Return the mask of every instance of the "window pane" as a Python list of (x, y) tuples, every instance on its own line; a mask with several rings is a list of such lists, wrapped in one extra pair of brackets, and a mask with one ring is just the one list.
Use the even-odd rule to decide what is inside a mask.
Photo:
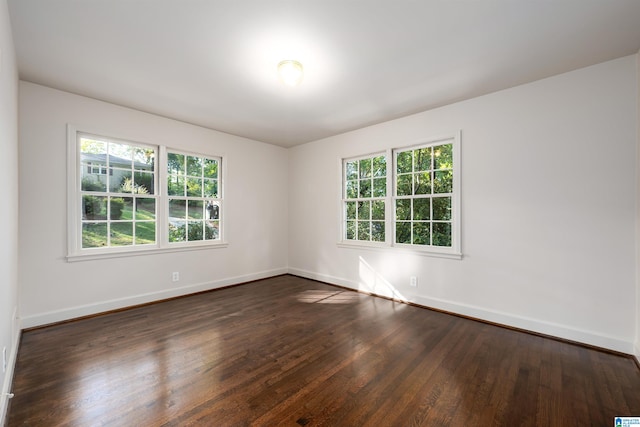
[(433, 223), (433, 246), (439, 246), (450, 247), (452, 240), (451, 223)]
[(400, 199), (396, 201), (396, 220), (411, 220), (411, 199)]
[(156, 213), (155, 208), (156, 203), (155, 199), (149, 198), (137, 198), (135, 201), (135, 220), (155, 220)]
[(413, 244), (420, 245), (430, 245), (430, 224), (427, 222), (413, 222)]
[(386, 195), (386, 178), (375, 178), (373, 181), (374, 185), (373, 192), (373, 197), (385, 197)]
[[(122, 216), (124, 212), (125, 199), (121, 197), (109, 197), (109, 219), (117, 221), (123, 219)], [(128, 203), (129, 201), (129, 208), (133, 202), (130, 197), (127, 197)], [(131, 219), (131, 210), (129, 210), (129, 219)]]
[(138, 194), (154, 194), (154, 174), (151, 172), (135, 172), (134, 174), (133, 193)]
[(107, 223), (82, 223), (82, 248), (91, 248), (102, 247), (107, 246), (108, 242), (107, 237)]
[(111, 223), (111, 246), (127, 246), (133, 244), (133, 222), (117, 222), (115, 223)]
[(358, 219), (363, 220), (369, 220), (370, 218), (370, 202), (368, 201), (362, 201), (358, 202)]
[(182, 221), (177, 221), (171, 222), (170, 220), (169, 227), (169, 242), (181, 242), (186, 240), (186, 222)]
[(138, 171), (147, 171), (154, 172), (155, 154), (153, 149), (135, 147), (134, 150), (134, 169)]
[(362, 180), (362, 178), (367, 178), (371, 177), (372, 169), (372, 159), (364, 159), (359, 161), (359, 176)]
[(150, 221), (146, 222), (135, 222), (135, 244), (154, 244), (156, 241), (155, 231), (156, 231), (156, 221)]
[(363, 198), (367, 198), (371, 197), (371, 181), (370, 179), (366, 179), (364, 180), (360, 180), (359, 183), (360, 190), (359, 197)]
[(434, 193), (449, 193), (453, 192), (453, 173), (451, 169), (446, 171), (436, 171), (433, 185), (434, 189)]
[(346, 202), (346, 219), (348, 220), (352, 220), (356, 219), (356, 202)]
[(80, 137), (80, 146), (81, 156), (87, 155), (87, 158), (92, 159), (100, 159), (104, 162), (107, 151), (106, 150), (106, 142), (97, 140), (86, 137)]
[(209, 179), (204, 179), (204, 185), (203, 189), (204, 193), (204, 197), (210, 197), (217, 198), (218, 196), (218, 182), (217, 180)]
[(187, 156), (187, 175), (197, 177), (202, 177), (202, 159), (198, 157), (192, 156)]
[(412, 172), (412, 162), (413, 160), (412, 151), (407, 151), (403, 152), (399, 152), (397, 155), (397, 174), (404, 173), (408, 173)]
[(370, 232), (369, 228), (370, 222), (368, 221), (358, 221), (357, 229), (358, 235), (358, 240), (369, 241), (370, 239)]
[(169, 202), (169, 216), (171, 220), (171, 218), (182, 219), (186, 219), (186, 201), (178, 199), (171, 199)]
[(372, 201), (372, 207), (371, 218), (374, 220), (384, 220), (385, 218), (385, 202), (382, 200), (374, 200), (376, 201)]
[(206, 217), (207, 219), (216, 220), (220, 219), (220, 207), (219, 202), (209, 201), (207, 201), (206, 208)]
[[(113, 173), (108, 177), (109, 183), (109, 191), (114, 192), (132, 192), (131, 188), (132, 188), (131, 182), (132, 182), (132, 170), (113, 169), (113, 168), (109, 170)], [(127, 179), (130, 183), (126, 184)]]
[(185, 168), (184, 164), (185, 160), (185, 156), (180, 154), (168, 153), (168, 160), (167, 164), (168, 172), (171, 176), (172, 174), (179, 175), (185, 175)]
[(384, 242), (385, 240), (385, 223), (381, 221), (373, 221), (371, 224), (371, 240), (373, 241)]
[(356, 222), (354, 221), (347, 221), (346, 224), (346, 239), (350, 240), (354, 240), (356, 237)]
[(415, 171), (429, 171), (431, 168), (431, 151), (432, 151), (431, 147), (426, 147), (428, 148), (423, 148), (415, 150), (414, 151)]
[(451, 220), (451, 197), (433, 197), (433, 220)]
[(373, 176), (376, 177), (381, 177), (386, 176), (386, 160), (385, 156), (378, 156), (373, 159)]
[(187, 196), (198, 197), (202, 197), (202, 179), (198, 178), (187, 178)]
[(121, 144), (112, 142), (108, 142), (108, 150), (109, 154), (108, 159), (108, 163), (110, 167), (116, 167), (128, 169), (131, 169), (133, 164), (132, 163), (134, 147), (127, 144)]
[(205, 240), (218, 240), (219, 238), (219, 221), (205, 221)]
[(106, 175), (92, 174), (88, 171), (91, 166), (87, 165), (82, 165), (81, 191), (106, 191)]
[(358, 196), (358, 181), (354, 180), (355, 181), (347, 181), (346, 194), (346, 198), (357, 198)]
[(185, 195), (185, 177), (177, 175), (173, 175), (168, 177), (167, 182), (167, 189), (168, 195), (172, 195), (183, 196)]
[(434, 161), (435, 169), (453, 169), (453, 144), (446, 144), (434, 148)]
[(413, 200), (413, 220), (430, 220), (430, 215), (431, 199), (429, 198), (417, 198)]
[(82, 219), (91, 220), (106, 220), (107, 218), (106, 211), (107, 197), (103, 196), (84, 195), (82, 198)]
[(411, 222), (396, 222), (396, 243), (402, 243), (411, 244)]
[(351, 162), (346, 162), (346, 179), (348, 180), (352, 180), (357, 179), (359, 175), (358, 172), (358, 162), (356, 161), (349, 161)]
[(412, 195), (412, 177), (411, 173), (406, 175), (397, 175), (397, 188), (396, 192), (398, 196)]
[(188, 229), (188, 241), (200, 241), (204, 239), (203, 232), (203, 221), (188, 221), (187, 225)]
[(203, 169), (204, 177), (208, 178), (217, 179), (218, 177), (218, 161), (216, 160), (208, 159), (204, 159)]
[(200, 200), (189, 200), (188, 202), (188, 206), (187, 219), (204, 219), (204, 202)]
[(418, 195), (425, 194), (431, 194), (431, 172), (425, 172), (423, 173), (418, 173), (414, 175), (414, 194)]

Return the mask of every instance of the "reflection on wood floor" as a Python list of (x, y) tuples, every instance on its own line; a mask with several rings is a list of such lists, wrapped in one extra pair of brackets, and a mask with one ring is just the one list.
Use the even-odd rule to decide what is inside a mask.
[(614, 416), (640, 416), (640, 370), (629, 358), (361, 294), (293, 276), (281, 276), (238, 286), (25, 332), (19, 349), (8, 426), (145, 426), (168, 425), (238, 426), (247, 425), (270, 426), (554, 426), (613, 425)]

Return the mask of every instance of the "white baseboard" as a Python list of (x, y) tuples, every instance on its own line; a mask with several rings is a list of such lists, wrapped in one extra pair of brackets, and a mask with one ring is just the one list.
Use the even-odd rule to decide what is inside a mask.
[(6, 419), (9, 400), (9, 394), (11, 390), (15, 368), (17, 360), (17, 356), (21, 333), (21, 327), (20, 320), (17, 315), (17, 306), (14, 310), (12, 325), (12, 342), (10, 351), (8, 355), (7, 368), (4, 375), (0, 392), (0, 426), (6, 425)]
[[(614, 337), (549, 322), (542, 320), (523, 317), (470, 305), (463, 304), (452, 301), (433, 298), (418, 297), (409, 299), (396, 298), (396, 299), (426, 307), (445, 311), (489, 322), (555, 337), (588, 345), (633, 355), (640, 360), (640, 352), (633, 342), (625, 340), (619, 337)], [(295, 275), (353, 289), (359, 291), (360, 283), (346, 279), (289, 267), (289, 273)]]
[(214, 281), (195, 284), (154, 292), (100, 302), (32, 315), (26, 316), (22, 318), (22, 328), (30, 328), (82, 317), (161, 300), (195, 293), (266, 278), (284, 274), (289, 271), (285, 268), (270, 270), (244, 275), (227, 278)]

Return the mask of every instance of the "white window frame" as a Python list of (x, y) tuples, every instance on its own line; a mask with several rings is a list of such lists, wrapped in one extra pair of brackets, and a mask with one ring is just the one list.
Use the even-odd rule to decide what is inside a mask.
[[(367, 155), (338, 158), (340, 175), (338, 181), (340, 186), (339, 209), (339, 225), (338, 247), (389, 250), (412, 253), (427, 256), (455, 259), (462, 259), (461, 234), (461, 131), (451, 134), (425, 139), (387, 149), (385, 153), (387, 165), (387, 189), (385, 201), (385, 242), (376, 242), (353, 240), (346, 240), (345, 190), (346, 175), (345, 166), (347, 161), (380, 155), (380, 151)], [(452, 215), (451, 219), (452, 239), (450, 247), (410, 244), (395, 244), (396, 234), (395, 208), (396, 202), (396, 184), (397, 176), (396, 153), (400, 151), (404, 151), (426, 146), (435, 146), (449, 143), (449, 140), (452, 144), (453, 154), (453, 191), (451, 195), (451, 207)]]
[[(185, 151), (162, 145), (140, 142), (130, 137), (117, 135), (113, 132), (82, 126), (67, 124), (67, 261), (69, 262), (159, 253), (220, 248), (228, 247), (224, 232), (226, 221), (223, 199), (226, 176), (225, 155), (205, 153), (188, 153), (196, 156), (219, 159), (218, 185), (220, 202), (220, 218), (219, 239), (187, 242), (173, 243), (168, 243), (168, 201), (166, 180), (167, 176), (167, 150), (174, 152), (183, 152)], [(156, 232), (156, 243), (145, 245), (119, 246), (103, 248), (82, 248), (82, 225), (81, 206), (82, 200), (80, 186), (82, 172), (79, 145), (79, 135), (94, 136), (109, 141), (156, 148), (157, 162), (155, 166)]]
[[(345, 244), (368, 245), (375, 247), (383, 246), (389, 244), (389, 232), (387, 219), (389, 214), (388, 204), (390, 187), (389, 183), (390, 179), (389, 171), (392, 166), (389, 162), (387, 151), (382, 151), (365, 155), (341, 159), (341, 216), (342, 224), (340, 228), (341, 232), (340, 240)], [(385, 202), (385, 217), (384, 221), (385, 227), (385, 240), (383, 241), (348, 239), (346, 237), (347, 230), (346, 229), (347, 220), (346, 213), (347, 208), (346, 206), (347, 202), (355, 202), (366, 201), (371, 202), (379, 200)], [(384, 157), (386, 166), (385, 183), (385, 197), (374, 196), (361, 198), (359, 195), (355, 198), (349, 198), (347, 195), (347, 188), (346, 184), (347, 180), (347, 163), (367, 159), (372, 159), (378, 157)], [(373, 219), (368, 219), (370, 223), (374, 221)], [(369, 178), (373, 181), (374, 177)], [(358, 177), (358, 181), (362, 180)], [(373, 193), (373, 185), (371, 190)]]
[[(222, 183), (223, 182), (222, 175), (224, 171), (223, 158), (219, 156), (208, 155), (181, 150), (168, 147), (164, 147), (163, 175), (162, 182), (163, 188), (166, 193), (166, 203), (163, 203), (162, 209), (165, 211), (165, 225), (167, 225), (165, 239), (166, 244), (171, 247), (183, 247), (206, 246), (213, 244), (219, 244), (224, 241), (223, 232), (223, 225), (226, 221), (224, 214), (224, 191)], [(219, 209), (218, 213), (219, 229), (218, 239), (212, 240), (183, 241), (177, 242), (169, 242), (168, 233), (169, 209), (169, 200), (177, 198), (188, 200), (199, 200), (201, 201), (214, 200), (218, 203)], [(217, 197), (180, 196), (168, 194), (167, 187), (168, 170), (167, 165), (169, 152), (180, 155), (197, 157), (215, 160), (218, 162), (218, 193)]]

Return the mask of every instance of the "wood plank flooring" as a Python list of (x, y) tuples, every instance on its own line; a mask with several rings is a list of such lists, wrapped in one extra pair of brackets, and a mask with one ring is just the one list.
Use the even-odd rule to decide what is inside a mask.
[(8, 426), (454, 426), (612, 426), (614, 416), (640, 416), (640, 372), (632, 359), (345, 290), (294, 276), (282, 276), (239, 286), (25, 332), (19, 350), (8, 422)]

